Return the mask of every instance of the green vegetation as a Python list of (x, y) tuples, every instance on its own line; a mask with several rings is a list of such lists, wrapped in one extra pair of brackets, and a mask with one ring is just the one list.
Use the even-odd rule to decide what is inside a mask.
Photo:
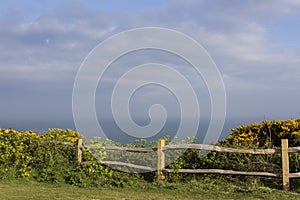
[[(37, 134), (31, 131), (21, 132), (11, 129), (0, 129), (0, 199), (18, 199), (20, 194), (26, 199), (75, 199), (102, 199), (119, 198), (138, 199), (170, 199), (175, 197), (182, 199), (227, 199), (243, 198), (262, 199), (277, 199), (300, 198), (300, 179), (291, 179), (292, 192), (281, 192), (281, 179), (245, 176), (200, 175), (172, 173), (166, 174), (166, 179), (162, 182), (157, 182), (155, 172), (143, 173), (126, 173), (139, 171), (124, 167), (112, 169), (98, 162), (104, 159), (154, 167), (156, 164), (156, 152), (150, 153), (137, 153), (118, 151), (101, 150), (93, 148), (89, 150), (83, 149), (83, 161), (90, 161), (78, 167), (76, 157), (76, 147), (64, 144), (61, 142), (75, 142), (80, 138), (84, 138), (80, 134), (71, 130), (51, 129), (44, 133)], [(185, 151), (179, 150), (165, 151), (166, 162), (174, 161), (166, 168), (177, 169), (225, 169), (241, 171), (253, 171), (281, 173), (281, 155), (258, 155), (231, 153), (209, 152), (202, 157), (199, 150), (190, 149)], [(216, 145), (239, 148), (279, 148), (281, 138), (288, 138), (291, 146), (300, 146), (300, 119), (294, 120), (264, 121), (260, 124), (251, 124), (234, 128), (225, 141), (221, 141)], [(300, 172), (300, 158), (298, 153), (290, 154), (290, 172)], [(84, 142), (92, 147), (109, 146), (121, 146), (111, 141), (101, 141), (100, 138)], [(145, 140), (141, 140), (126, 146), (131, 147), (156, 147), (155, 142), (149, 142)], [(195, 141), (192, 137), (187, 140), (176, 143), (191, 143)], [(170, 138), (166, 137), (166, 144), (170, 144)]]
[(280, 147), (281, 139), (289, 139), (289, 146), (292, 147), (300, 146), (300, 118), (295, 120), (291, 119), (287, 120), (275, 120), (271, 121), (267, 120), (262, 121), (260, 124), (256, 123), (250, 124), (246, 126), (242, 125), (232, 129), (232, 133), (226, 138), (225, 143), (233, 145), (241, 145), (252, 148), (253, 147), (255, 148), (260, 147), (264, 148), (269, 147)]

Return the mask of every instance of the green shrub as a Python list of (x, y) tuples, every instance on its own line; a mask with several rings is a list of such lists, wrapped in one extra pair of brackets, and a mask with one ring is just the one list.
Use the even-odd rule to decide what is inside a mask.
[(262, 120), (261, 124), (255, 123), (250, 124), (246, 126), (242, 125), (232, 129), (232, 133), (228, 136), (224, 142), (225, 144), (236, 145), (240, 145), (252, 148), (253, 147), (281, 147), (281, 139), (289, 139), (289, 146), (291, 147), (300, 146), (300, 118), (293, 120), (292, 119), (286, 120), (272, 120), (274, 121)]
[[(37, 134), (32, 131), (21, 132), (11, 129), (0, 129), (0, 178), (5, 179), (20, 178), (24, 177), (43, 182), (63, 182), (79, 186), (97, 186), (110, 185), (129, 184), (129, 179), (135, 180), (138, 176), (114, 171), (106, 166), (100, 164), (100, 161), (106, 157), (106, 152), (103, 150), (98, 150), (94, 148), (90, 151), (86, 149), (83, 149), (83, 161), (89, 161), (89, 162), (78, 167), (76, 156), (76, 148), (73, 146), (63, 144), (62, 142), (67, 142), (74, 143), (80, 138), (84, 138), (80, 134), (69, 129), (65, 130), (59, 129), (50, 129), (46, 132)], [(98, 147), (102, 145), (117, 145), (111, 141), (101, 142), (99, 138), (88, 143), (94, 147)]]

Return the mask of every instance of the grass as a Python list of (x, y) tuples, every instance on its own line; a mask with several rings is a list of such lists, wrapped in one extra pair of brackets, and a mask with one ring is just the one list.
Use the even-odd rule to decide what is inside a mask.
[(300, 194), (295, 192), (288, 192), (275, 189), (271, 189), (266, 187), (252, 186), (245, 187), (224, 182), (212, 181), (200, 182), (192, 181), (188, 183), (137, 183), (136, 185), (126, 186), (124, 188), (110, 187), (105, 187), (101, 188), (91, 187), (82, 188), (65, 184), (59, 184), (41, 183), (32, 181), (20, 180), (0, 180), (0, 199), (7, 200), (33, 200), (56, 199), (66, 200), (70, 199), (83, 200), (95, 200), (132, 199), (141, 199), (145, 200), (150, 199), (229, 199), (279, 199), (283, 200), (287, 199), (300, 199)]

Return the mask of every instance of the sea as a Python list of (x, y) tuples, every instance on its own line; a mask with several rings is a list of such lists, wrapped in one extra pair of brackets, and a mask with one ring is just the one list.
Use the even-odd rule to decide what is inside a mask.
[[(145, 135), (139, 136), (135, 136), (139, 134), (135, 134), (134, 136), (121, 130), (116, 124), (114, 120), (99, 120), (100, 125), (106, 138), (123, 144), (133, 143), (139, 139), (147, 139), (147, 141), (153, 141), (163, 137), (167, 135), (172, 138), (176, 137), (178, 141), (179, 140), (185, 140), (189, 137), (195, 137), (197, 143), (201, 143), (206, 135), (209, 124), (209, 120), (204, 120), (200, 121), (197, 133), (189, 133), (189, 129), (185, 134), (177, 135), (179, 124), (179, 120), (174, 120), (174, 119), (166, 122), (163, 128), (157, 133), (151, 133), (150, 136)], [(0, 122), (0, 128), (11, 128), (20, 131), (24, 131), (31, 130), (37, 133), (47, 132), (49, 128), (71, 129), (77, 131), (74, 121), (71, 119), (69, 120), (26, 120), (10, 122), (11, 121), (4, 122)], [(228, 135), (231, 134), (231, 129), (241, 125), (246, 125), (250, 123), (259, 122), (261, 121), (261, 119), (249, 118), (245, 118), (229, 119), (227, 118), (222, 129), (221, 133), (215, 133), (215, 142), (225, 140)], [(101, 135), (97, 133), (92, 133), (87, 130), (85, 133), (81, 133), (87, 140), (96, 137), (100, 137)], [(136, 123), (141, 126), (147, 125), (150, 121), (143, 119), (139, 119)]]

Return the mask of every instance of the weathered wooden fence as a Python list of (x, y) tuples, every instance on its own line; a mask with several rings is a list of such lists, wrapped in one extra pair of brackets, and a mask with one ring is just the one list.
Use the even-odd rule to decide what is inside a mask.
[[(161, 138), (157, 143), (157, 148), (133, 148), (125, 147), (107, 146), (103, 146), (99, 147), (100, 149), (111, 150), (117, 150), (133, 152), (139, 152), (144, 153), (149, 152), (153, 152), (157, 151), (157, 169), (152, 168), (147, 166), (136, 165), (134, 164), (115, 161), (101, 161), (101, 163), (109, 165), (113, 165), (124, 166), (144, 170), (153, 171), (157, 170), (157, 176), (158, 180), (164, 180), (164, 173), (189, 173), (212, 174), (242, 175), (250, 176), (254, 176), (275, 177), (282, 178), (283, 188), (285, 190), (289, 190), (290, 186), (290, 178), (300, 178), (300, 172), (296, 173), (290, 173), (289, 168), (289, 153), (300, 153), (300, 147), (296, 147), (288, 148), (288, 139), (282, 139), (281, 144), (281, 149), (240, 149), (217, 146), (204, 144), (189, 144), (169, 145), (165, 146), (165, 141)], [(268, 155), (274, 154), (281, 153), (282, 157), (282, 173), (280, 174), (269, 172), (249, 172), (229, 170), (217, 169), (165, 169), (165, 155), (164, 151), (169, 150), (185, 150), (185, 149), (208, 150), (206, 151), (226, 152), (237, 153), (252, 154), (263, 155), (270, 154)], [(76, 144), (77, 152), (77, 160), (79, 165), (84, 164), (82, 161), (82, 148), (91, 148), (90, 146), (84, 145), (82, 139), (79, 139)], [(72, 143), (68, 143), (69, 145)]]

